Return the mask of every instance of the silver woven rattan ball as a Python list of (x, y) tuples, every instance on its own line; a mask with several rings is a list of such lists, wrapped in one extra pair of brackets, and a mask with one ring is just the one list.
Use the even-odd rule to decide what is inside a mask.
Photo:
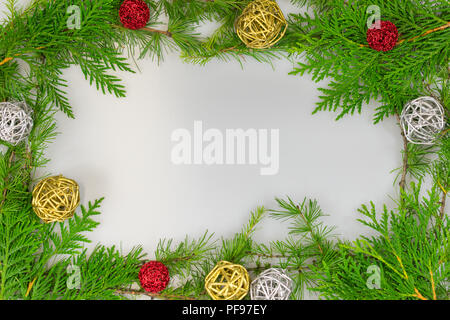
[(425, 96), (424, 97), (420, 97), (411, 101), (406, 104), (402, 112), (400, 119), (401, 126), (405, 136), (408, 141), (414, 144), (432, 144), (435, 140), (437, 134), (443, 130), (445, 125), (444, 114), (444, 110), (441, 104), (433, 97)]
[(32, 109), (24, 102), (0, 102), (0, 139), (14, 145), (18, 144), (27, 138), (32, 128), (33, 124), (32, 113)]
[(252, 281), (250, 290), (251, 300), (287, 300), (292, 292), (292, 279), (286, 275), (285, 271), (273, 268), (270, 268), (261, 273), (259, 276)]

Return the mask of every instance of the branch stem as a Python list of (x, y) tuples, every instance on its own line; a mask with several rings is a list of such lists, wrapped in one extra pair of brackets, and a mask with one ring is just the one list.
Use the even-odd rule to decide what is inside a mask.
[(172, 37), (172, 33), (168, 30), (162, 30), (156, 29), (149, 27), (145, 27), (140, 30), (144, 30), (150, 32), (163, 34), (167, 36), (168, 37)]
[(301, 218), (303, 219), (309, 230), (310, 236), (311, 234), (311, 239), (315, 242), (319, 250), (320, 254), (324, 255), (323, 254), (323, 250), (321, 246), (319, 240), (318, 242), (316, 238), (315, 237), (313, 232), (313, 228), (310, 222), (306, 219), (299, 206), (297, 206), (297, 208)]
[[(162, 34), (168, 37), (172, 37), (172, 33), (168, 30), (161, 30), (150, 27), (144, 27), (139, 29), (135, 31), (137, 31), (141, 30), (153, 33), (157, 33)], [(124, 27), (120, 25), (112, 24), (111, 26), (115, 28), (121, 28), (123, 29)]]
[[(417, 39), (418, 38), (423, 37), (434, 32), (440, 31), (450, 27), (450, 22), (447, 22), (447, 23), (439, 27), (438, 27), (428, 30), (425, 32), (419, 35), (413, 37), (409, 39), (403, 39), (398, 41), (396, 45), (398, 45), (404, 42), (411, 42)], [(368, 45), (366, 44), (359, 44), (360, 47), (368, 47)]]
[[(7, 197), (8, 187), (7, 187), (9, 180), (9, 171), (5, 172), (4, 183), (4, 188), (2, 192), (2, 199), (0, 203), (0, 215)], [(15, 153), (16, 152), (12, 151), (9, 157), (8, 162), (8, 167), (6, 168), (10, 169), (14, 158), (15, 157)]]
[(250, 251), (246, 253), (249, 255), (251, 255), (263, 258), (284, 258), (287, 256), (280, 254), (276, 254), (272, 255), (260, 253), (252, 252)]
[(144, 291), (138, 290), (137, 291), (133, 290), (116, 290), (116, 293), (120, 294), (137, 295), (145, 295), (153, 298), (172, 299), (193, 300), (198, 300), (194, 298), (187, 296), (169, 294), (159, 293), (152, 293)]
[(399, 43), (396, 44), (400, 44), (406, 41), (409, 42), (411, 42), (420, 37), (422, 37), (437, 31), (443, 30), (449, 27), (450, 27), (450, 22), (447, 22), (447, 23), (439, 27), (438, 27), (428, 30), (422, 34), (409, 39), (403, 39), (397, 42)]

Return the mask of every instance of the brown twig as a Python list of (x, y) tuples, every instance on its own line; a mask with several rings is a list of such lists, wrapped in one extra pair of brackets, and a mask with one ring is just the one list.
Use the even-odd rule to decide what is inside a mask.
[[(408, 168), (408, 142), (403, 131), (400, 127), (403, 143), (403, 147), (404, 151), (403, 156), (402, 170), (401, 177), (399, 184), (401, 190), (405, 190), (406, 180), (406, 176)], [(398, 114), (399, 113), (395, 113), (399, 126), (400, 124), (400, 118)]]
[(198, 300), (194, 298), (186, 296), (167, 294), (161, 293), (152, 293), (144, 291), (124, 290), (119, 290), (121, 289), (114, 291), (119, 294), (138, 295), (145, 295), (154, 298), (171, 299), (192, 300)]
[[(450, 22), (447, 22), (447, 23), (439, 27), (438, 27), (428, 30), (422, 34), (417, 36), (415, 36), (409, 39), (403, 39), (398, 41), (396, 45), (398, 45), (404, 42), (411, 42), (417, 39), (418, 38), (425, 36), (434, 32), (435, 32), (446, 29), (446, 28), (450, 27)], [(359, 44), (360, 47), (368, 47), (368, 45), (366, 44)]]
[(446, 24), (439, 27), (434, 28), (427, 31), (422, 34), (409, 39), (405, 39), (398, 41), (399, 42), (396, 44), (400, 44), (406, 41), (409, 42), (411, 42), (420, 37), (422, 37), (434, 32), (446, 29), (446, 28), (450, 27), (450, 22), (447, 22)]
[(220, 52), (223, 52), (232, 51), (236, 49), (236, 46), (232, 46), (232, 47), (225, 48), (220, 50)]
[(269, 255), (261, 253), (252, 252), (248, 251), (250, 252), (245, 252), (249, 255), (258, 256), (258, 257), (267, 258), (285, 258), (286, 256), (280, 254), (278, 255)]
[[(0, 66), (1, 66), (18, 57), (27, 54), (32, 53), (32, 51), (27, 52), (22, 54), (15, 54), (12, 56), (4, 58), (1, 62), (0, 60)], [(40, 50), (46, 48), (43, 46), (33, 49), (36, 50)]]
[(443, 192), (442, 197), (440, 204), (440, 215), (441, 221), (444, 218), (446, 202), (447, 194), (447, 190), (438, 182), (439, 186)]

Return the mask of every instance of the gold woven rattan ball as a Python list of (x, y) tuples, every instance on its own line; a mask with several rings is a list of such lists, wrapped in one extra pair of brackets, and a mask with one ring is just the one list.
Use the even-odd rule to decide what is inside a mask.
[(56, 221), (61, 222), (73, 216), (74, 213), (80, 202), (79, 189), (78, 184), (73, 180), (64, 177), (60, 175), (61, 176), (54, 176), (43, 179), (34, 187), (32, 194), (32, 207), (37, 216), (47, 223), (55, 222)]
[(261, 49), (270, 47), (279, 41), (284, 36), (288, 24), (282, 12), (277, 3), (273, 0), (255, 0), (246, 7), (236, 21), (235, 28), (238, 36), (247, 47), (257, 49)]
[(247, 271), (243, 266), (225, 261), (220, 261), (210, 272), (205, 279), (205, 289), (213, 300), (241, 300), (246, 296), (249, 290), (249, 276)]

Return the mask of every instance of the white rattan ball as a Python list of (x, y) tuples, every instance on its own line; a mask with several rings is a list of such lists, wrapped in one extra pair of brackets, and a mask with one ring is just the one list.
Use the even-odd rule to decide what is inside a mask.
[(436, 138), (436, 135), (443, 130), (445, 125), (444, 110), (441, 104), (437, 100), (432, 97), (424, 96), (411, 101), (406, 104), (402, 112), (400, 119), (401, 126), (405, 136), (408, 141), (414, 144), (432, 144)]
[(285, 271), (273, 268), (270, 268), (261, 273), (259, 276), (252, 281), (250, 290), (251, 300), (287, 300), (292, 292), (292, 279), (286, 275)]
[(32, 113), (32, 109), (24, 102), (0, 102), (0, 139), (5, 141), (13, 145), (17, 145), (28, 137), (33, 125)]

